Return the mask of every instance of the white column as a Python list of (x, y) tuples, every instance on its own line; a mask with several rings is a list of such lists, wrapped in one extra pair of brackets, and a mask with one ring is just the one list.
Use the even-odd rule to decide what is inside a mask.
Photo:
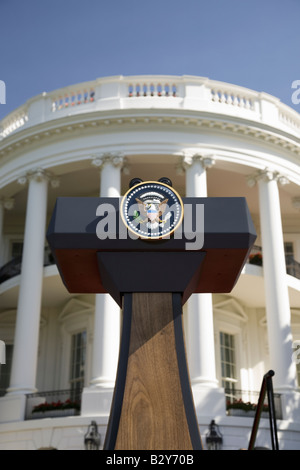
[(207, 197), (207, 180), (206, 169), (212, 167), (214, 163), (213, 159), (209, 157), (206, 158), (196, 155), (192, 156), (185, 156), (182, 161), (182, 164), (186, 172), (186, 197)]
[(263, 256), (266, 308), (270, 357), (270, 368), (275, 371), (274, 381), (274, 385), (278, 391), (293, 390), (296, 385), (296, 369), (295, 364), (292, 360), (293, 351), (292, 346), (291, 320), (289, 296), (287, 283), (285, 258), (282, 226), (279, 194), (277, 181), (284, 183), (286, 180), (275, 173), (270, 171), (265, 171), (258, 175), (259, 200), (261, 232)]
[[(190, 376), (196, 409), (198, 414), (203, 415), (212, 412), (216, 414), (225, 414), (225, 400), (223, 391), (218, 388), (218, 381), (216, 377), (215, 351), (214, 344), (213, 308), (212, 294), (193, 294), (187, 302), (187, 323), (186, 327), (187, 339), (187, 351)], [(214, 161), (211, 157), (204, 157), (197, 155), (191, 156), (187, 156), (183, 158), (182, 165), (186, 172), (186, 197), (207, 197), (207, 169), (213, 167)]]
[[(123, 157), (120, 155), (106, 155), (100, 159), (101, 165), (101, 170), (100, 193), (100, 197), (120, 197), (121, 179), (121, 170), (123, 162)], [(99, 162), (96, 159), (94, 162), (96, 165), (96, 161)]]
[(47, 206), (47, 196), (48, 178), (41, 169), (28, 175), (29, 185), (27, 203), (22, 265), (15, 334), (13, 360), (12, 366), (10, 386), (7, 393), (14, 394), (20, 394), (32, 393), (36, 391), (36, 377), (39, 331), (42, 288), (44, 252)]
[(188, 301), (188, 317), (187, 322), (188, 352), (191, 383), (194, 389), (203, 387), (214, 388), (218, 386), (216, 375), (214, 340), (213, 311), (212, 298), (212, 294), (193, 294)]
[(248, 182), (251, 187), (258, 181), (260, 218), (262, 245), (267, 325), (270, 360), (269, 368), (275, 370), (274, 383), (275, 392), (281, 393), (281, 403), (283, 415), (283, 419), (288, 419), (292, 421), (300, 421), (300, 395), (296, 390), (296, 366), (293, 359), (290, 304), (287, 282), (285, 258), (278, 183), (287, 183), (287, 179), (272, 171), (267, 170), (259, 172), (249, 178)]
[[(109, 294), (96, 294), (95, 299), (94, 332), (93, 343), (92, 368), (92, 377), (90, 383), (90, 387), (86, 388), (83, 393), (81, 415), (109, 414), (117, 370), (119, 352), (121, 319), (120, 308)], [(96, 158), (92, 162), (93, 166), (100, 169), (100, 197), (120, 197), (121, 183), (121, 170), (124, 160), (122, 155), (115, 155), (107, 154)]]

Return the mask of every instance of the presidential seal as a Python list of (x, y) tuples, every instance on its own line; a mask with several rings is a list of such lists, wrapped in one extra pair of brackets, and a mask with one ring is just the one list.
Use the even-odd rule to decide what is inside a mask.
[(181, 224), (183, 216), (183, 204), (180, 196), (172, 187), (159, 181), (148, 181), (146, 182), (141, 182), (131, 187), (122, 199), (120, 209), (121, 217), (128, 230), (139, 236), (141, 238), (151, 240), (169, 237)]

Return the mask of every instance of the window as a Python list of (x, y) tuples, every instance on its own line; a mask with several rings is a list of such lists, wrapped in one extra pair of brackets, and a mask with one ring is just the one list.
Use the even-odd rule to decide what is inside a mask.
[(284, 245), (285, 255), (289, 255), (293, 257), (294, 255), (294, 251), (293, 242), (284, 242)]
[(13, 349), (13, 345), (6, 344), (6, 364), (0, 364), (0, 396), (1, 396), (5, 395), (6, 391), (6, 390), (9, 386), (10, 381), (10, 377), (12, 362)]
[(23, 241), (21, 242), (12, 242), (11, 247), (11, 258), (13, 259), (18, 258), (22, 256), (23, 248)]
[(294, 246), (293, 242), (284, 242), (285, 257), (286, 265), (286, 273), (298, 278), (300, 277), (300, 267), (299, 263), (296, 262), (294, 258)]
[(228, 334), (229, 333), (220, 332), (220, 342), (221, 364), (222, 387), (224, 387), (226, 396), (230, 400), (234, 400), (235, 391), (235, 387), (237, 382), (236, 371), (235, 346), (234, 335)]
[(80, 389), (88, 383), (91, 378), (90, 374), (91, 358), (91, 343), (88, 339), (93, 330), (93, 317), (94, 305), (75, 298), (71, 298), (64, 307), (59, 316), (59, 320), (61, 325), (61, 332), (62, 348), (59, 360), (60, 363), (58, 371), (59, 377), (57, 378), (60, 389), (73, 389), (75, 395), (75, 391)]
[(84, 385), (85, 366), (86, 358), (86, 330), (72, 335), (71, 344), (71, 363), (70, 380), (70, 384), (72, 392), (72, 399), (76, 400), (81, 394), (82, 389)]

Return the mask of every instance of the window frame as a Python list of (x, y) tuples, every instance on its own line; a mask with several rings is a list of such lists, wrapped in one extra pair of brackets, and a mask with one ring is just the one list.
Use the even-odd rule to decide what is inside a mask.
[(58, 382), (58, 389), (71, 389), (70, 377), (71, 355), (72, 335), (76, 334), (84, 330), (86, 331), (86, 348), (84, 382), (84, 387), (88, 385), (91, 378), (92, 350), (92, 346), (94, 310), (94, 306), (81, 301), (77, 299), (71, 299), (63, 310), (59, 317), (61, 325), (60, 332), (61, 351), (60, 360), (60, 366)]
[[(72, 391), (75, 396), (72, 398), (77, 399), (76, 394), (82, 390), (85, 384), (86, 369), (87, 337), (87, 333), (86, 329), (84, 329), (79, 331), (72, 333), (71, 338), (71, 345), (69, 371), (70, 369), (69, 376), (69, 387)], [(76, 372), (77, 364), (77, 356), (79, 351), (80, 359), (81, 364), (81, 358), (83, 348), (84, 349), (84, 356), (83, 366), (80, 364), (79, 368), (83, 367), (83, 374), (77, 376), (76, 373), (73, 375), (74, 369)], [(84, 348), (80, 344), (78, 349), (78, 344), (77, 340), (78, 336), (84, 334), (85, 337), (84, 342)], [(74, 341), (77, 342), (74, 349)]]
[(234, 336), (235, 344), (236, 376), (236, 389), (249, 389), (249, 375), (243, 373), (243, 370), (248, 370), (249, 357), (248, 347), (245, 348), (245, 342), (247, 342), (247, 327), (248, 317), (242, 306), (234, 299), (228, 298), (224, 298), (219, 302), (215, 302), (213, 307), (214, 315), (215, 356), (216, 360), (216, 375), (219, 382), (219, 386), (222, 387), (221, 349), (220, 338), (220, 332), (226, 333)]

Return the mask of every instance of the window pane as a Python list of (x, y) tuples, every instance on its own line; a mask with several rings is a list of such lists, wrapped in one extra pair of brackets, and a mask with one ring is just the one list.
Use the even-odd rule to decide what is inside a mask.
[(11, 256), (13, 259), (22, 256), (23, 248), (23, 242), (12, 242), (11, 251)]
[(234, 336), (220, 331), (220, 347), (221, 365), (222, 381), (222, 385), (226, 391), (226, 395), (229, 400), (233, 400), (235, 393), (235, 385), (237, 381), (236, 376), (235, 351)]
[(288, 255), (293, 255), (294, 253), (293, 242), (284, 242), (284, 246), (285, 254)]
[(73, 391), (73, 396), (80, 392), (80, 391), (84, 385), (85, 360), (86, 356), (86, 331), (82, 331), (82, 332), (72, 335), (71, 348), (71, 356), (70, 379), (70, 384)]

